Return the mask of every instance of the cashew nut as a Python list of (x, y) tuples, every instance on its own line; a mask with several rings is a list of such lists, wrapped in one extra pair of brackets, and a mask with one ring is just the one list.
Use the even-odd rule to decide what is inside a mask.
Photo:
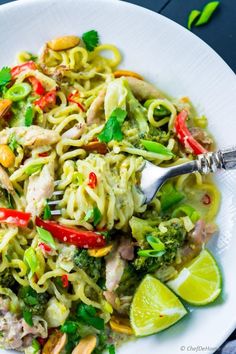
[(117, 78), (119, 78), (123, 76), (128, 77), (132, 77), (136, 78), (140, 80), (143, 80), (143, 77), (137, 73), (132, 71), (126, 70), (116, 70), (114, 73), (114, 77)]
[(4, 144), (0, 145), (0, 163), (6, 168), (13, 167), (15, 162), (15, 156), (13, 152), (9, 146)]
[(53, 50), (56, 51), (60, 51), (69, 49), (74, 47), (78, 45), (80, 41), (80, 38), (76, 36), (72, 36), (65, 36), (56, 38), (48, 42), (47, 43), (48, 47)]
[(114, 316), (112, 316), (110, 321), (109, 323), (112, 330), (116, 332), (125, 334), (129, 335), (133, 335), (134, 333), (130, 325), (130, 323), (128, 319)]
[(95, 335), (89, 335), (87, 336), (81, 340), (80, 341), (79, 343), (73, 351), (72, 354), (91, 354), (95, 348), (96, 346), (97, 340)]
[(60, 354), (63, 348), (65, 347), (67, 339), (67, 336), (64, 332), (64, 334), (59, 331), (56, 330), (49, 338), (45, 345), (44, 346), (42, 352), (42, 354)]
[(98, 249), (92, 249), (88, 250), (88, 252), (89, 256), (96, 257), (96, 258), (100, 257), (104, 257), (105, 256), (109, 253), (110, 253), (111, 250), (113, 246), (111, 245), (109, 246), (108, 246)]
[(0, 118), (4, 117), (11, 107), (12, 101), (8, 99), (1, 99), (0, 102)]

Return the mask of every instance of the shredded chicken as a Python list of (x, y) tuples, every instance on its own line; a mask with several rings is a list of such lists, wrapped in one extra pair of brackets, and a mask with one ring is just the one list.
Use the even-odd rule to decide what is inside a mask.
[(192, 127), (194, 128), (190, 128), (190, 131), (193, 137), (207, 149), (209, 149), (213, 142), (213, 140), (208, 134), (205, 130), (202, 129), (197, 127)]
[(134, 259), (134, 246), (131, 240), (132, 239), (127, 238), (123, 238), (122, 237), (121, 242), (118, 248), (118, 251), (122, 259), (130, 261)]
[(142, 101), (145, 100), (152, 98), (161, 98), (162, 96), (160, 92), (151, 84), (142, 80), (132, 77), (126, 77), (127, 82), (128, 81), (130, 88), (133, 93), (135, 97)]
[(6, 171), (0, 166), (0, 186), (5, 189), (9, 192), (12, 192), (14, 189), (11, 181), (10, 180), (8, 175)]
[(24, 348), (28, 346), (32, 343), (32, 339), (38, 337), (46, 338), (48, 335), (47, 329), (47, 325), (46, 321), (41, 318), (37, 316), (33, 316), (33, 321), (34, 325), (31, 327), (27, 325), (24, 319), (18, 319), (16, 315), (12, 313), (8, 312), (0, 317), (0, 334), (1, 332), (0, 341), (0, 346), (2, 346), (6, 349), (14, 349), (20, 351), (24, 351)]
[(87, 124), (90, 125), (94, 124), (95, 123), (100, 123), (100, 116), (99, 114), (102, 109), (104, 105), (104, 101), (106, 92), (106, 90), (104, 89), (100, 91), (98, 95), (92, 103), (87, 113)]
[(113, 251), (106, 257), (106, 286), (107, 290), (112, 292), (112, 291), (117, 289), (123, 273), (125, 266), (125, 262), (121, 257), (119, 252), (117, 249)]
[(200, 253), (204, 244), (208, 242), (216, 231), (217, 231), (217, 228), (215, 224), (206, 224), (204, 220), (199, 220), (196, 224), (194, 230), (188, 234), (188, 241), (186, 245), (181, 249), (180, 254), (181, 263), (177, 265), (177, 268), (179, 268), (190, 261)]
[(26, 203), (27, 201), (26, 211), (31, 213), (33, 217), (37, 215), (38, 216), (40, 215), (43, 209), (45, 204), (45, 200), (51, 197), (54, 190), (54, 169), (53, 162), (44, 166), (40, 174), (38, 175), (33, 175), (29, 177), (29, 182), (26, 194)]
[(72, 139), (76, 139), (80, 138), (83, 133), (84, 133), (86, 129), (86, 125), (82, 123), (77, 123), (79, 124), (75, 124), (73, 127), (62, 134), (62, 138)]
[(103, 292), (103, 294), (108, 303), (112, 305), (110, 306), (114, 307), (112, 308), (118, 310), (119, 306), (119, 302), (120, 302), (118, 297), (115, 292), (106, 290), (106, 291)]
[(31, 149), (41, 146), (48, 145), (52, 145), (56, 143), (60, 140), (60, 135), (55, 131), (47, 129), (41, 128), (41, 127), (33, 125), (29, 127), (20, 127), (6, 128), (0, 132), (0, 144), (8, 144), (9, 140), (11, 136), (15, 136), (18, 143), (24, 147), (33, 148)]

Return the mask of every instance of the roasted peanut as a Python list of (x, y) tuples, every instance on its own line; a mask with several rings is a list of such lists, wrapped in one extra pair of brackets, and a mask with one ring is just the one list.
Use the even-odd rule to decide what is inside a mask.
[(63, 334), (59, 331), (56, 330), (49, 338), (43, 348), (42, 353), (43, 354), (60, 354), (62, 350), (66, 344), (67, 339), (67, 335), (65, 333)]
[(134, 333), (130, 325), (130, 323), (128, 319), (114, 316), (112, 316), (110, 321), (109, 323), (112, 330), (116, 332), (125, 334), (129, 335), (133, 335)]
[(95, 348), (96, 347), (96, 343), (97, 341), (96, 336), (92, 335), (88, 335), (88, 336), (80, 340), (79, 344), (76, 347), (73, 351), (72, 354), (91, 354)]
[(112, 245), (109, 246), (108, 246), (98, 249), (90, 249), (89, 248), (88, 253), (90, 256), (98, 258), (98, 257), (102, 257), (106, 256), (109, 252), (110, 254), (111, 248), (112, 250)]
[(56, 38), (48, 42), (47, 43), (48, 47), (53, 50), (56, 51), (60, 51), (69, 49), (74, 47), (78, 45), (80, 41), (80, 38), (76, 36), (70, 35), (72, 36), (65, 36)]
[(8, 99), (0, 99), (0, 118), (4, 117), (8, 111), (9, 111), (11, 107), (12, 101)]
[(12, 167), (14, 166), (15, 160), (15, 156), (13, 152), (8, 145), (0, 145), (0, 162), (2, 165), (3, 166), (7, 168)]
[(114, 76), (115, 78), (119, 78), (123, 76), (128, 77), (133, 77), (138, 79), (143, 80), (143, 77), (140, 75), (138, 73), (126, 70), (118, 70), (114, 72)]
[(107, 145), (105, 143), (97, 141), (93, 141), (83, 146), (83, 149), (87, 151), (96, 151), (98, 153), (102, 154), (106, 154), (108, 151)]

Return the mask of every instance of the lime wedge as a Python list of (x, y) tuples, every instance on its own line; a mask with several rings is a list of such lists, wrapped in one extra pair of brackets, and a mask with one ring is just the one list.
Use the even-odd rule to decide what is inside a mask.
[(179, 274), (175, 279), (168, 282), (167, 285), (178, 294), (181, 298), (190, 303), (196, 305), (205, 305), (214, 301), (219, 295), (221, 291), (221, 276), (220, 271), (215, 260), (211, 254), (207, 250), (203, 250), (187, 267), (183, 268)]
[(175, 294), (157, 279), (151, 275), (147, 275), (140, 284), (134, 296), (131, 306), (130, 318), (132, 327), (136, 336), (144, 336), (156, 333), (167, 328), (175, 323), (188, 313), (182, 304)]

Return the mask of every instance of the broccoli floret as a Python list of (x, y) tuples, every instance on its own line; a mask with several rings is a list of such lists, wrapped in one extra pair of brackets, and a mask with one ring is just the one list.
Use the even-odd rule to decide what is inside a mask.
[(186, 235), (186, 231), (181, 221), (179, 222), (174, 221), (170, 220), (170, 222), (165, 225), (167, 229), (167, 232), (162, 232), (157, 228), (153, 228), (153, 232), (146, 234), (146, 236), (151, 234), (154, 236), (159, 238), (161, 242), (165, 245), (165, 252), (162, 256), (158, 257), (138, 257), (134, 260), (133, 264), (136, 270), (146, 273), (153, 272), (163, 265), (169, 265), (175, 262), (178, 249), (183, 245)]
[(155, 232), (156, 234), (156, 230), (155, 226), (160, 223), (160, 220), (156, 221), (150, 220), (144, 220), (137, 217), (132, 217), (129, 222), (131, 229), (133, 237), (137, 240), (138, 243), (141, 248), (145, 248), (147, 245), (146, 239), (146, 235), (151, 235), (152, 233), (153, 237)]
[(10, 268), (6, 269), (2, 272), (0, 274), (0, 286), (4, 288), (12, 288), (15, 284), (16, 281), (15, 280), (12, 274), (10, 269), (8, 269)]
[(96, 282), (98, 281), (102, 274), (102, 260), (99, 258), (92, 257), (88, 254), (87, 250), (77, 250), (74, 256), (74, 261), (75, 265), (82, 269), (84, 271)]
[(47, 293), (38, 293), (33, 289), (29, 286), (25, 287), (23, 287), (19, 289), (18, 297), (22, 300), (23, 304), (22, 308), (23, 306), (24, 311), (28, 311), (33, 315), (37, 315), (39, 316), (43, 314), (45, 310), (47, 302), (48, 302), (49, 298), (49, 294)]
[(142, 277), (141, 274), (138, 273), (133, 266), (134, 265), (129, 264), (125, 269), (122, 276), (119, 286), (116, 291), (119, 296), (128, 296), (133, 295), (136, 289), (139, 284)]

